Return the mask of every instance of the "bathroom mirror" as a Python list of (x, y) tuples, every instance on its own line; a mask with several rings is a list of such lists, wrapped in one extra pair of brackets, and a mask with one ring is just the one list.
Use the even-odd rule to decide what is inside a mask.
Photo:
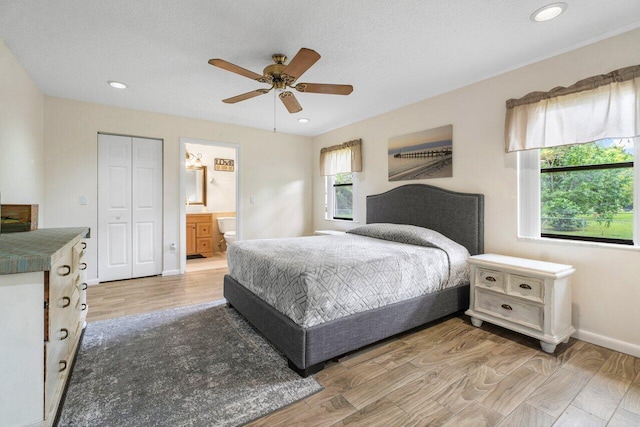
[(206, 198), (207, 166), (202, 166), (200, 167), (186, 167), (185, 172), (185, 183), (186, 205), (206, 205)]

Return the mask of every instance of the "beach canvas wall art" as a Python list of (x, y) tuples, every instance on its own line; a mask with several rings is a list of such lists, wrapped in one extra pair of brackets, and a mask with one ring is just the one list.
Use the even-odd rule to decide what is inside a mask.
[(389, 181), (415, 180), (433, 178), (452, 177), (452, 156), (453, 152), (452, 137), (452, 124), (428, 130), (390, 138), (388, 144), (388, 171)]

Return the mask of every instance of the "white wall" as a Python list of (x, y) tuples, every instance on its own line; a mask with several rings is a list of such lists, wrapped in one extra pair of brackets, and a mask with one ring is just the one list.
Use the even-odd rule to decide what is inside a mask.
[(44, 146), (44, 96), (2, 40), (0, 40), (0, 184), (1, 202), (7, 204), (40, 204), (40, 226), (42, 227), (44, 180), (43, 152)]
[[(209, 145), (186, 143), (186, 148), (189, 153), (202, 155), (201, 160), (202, 164), (207, 167), (207, 180), (206, 184), (207, 196), (207, 204), (203, 207), (207, 212), (235, 212), (236, 208), (236, 179), (237, 169), (232, 172), (228, 171), (214, 171), (214, 158), (221, 158), (235, 160), (236, 152), (234, 148)], [(195, 213), (204, 211), (202, 205), (191, 205), (186, 207), (186, 213)]]
[[(180, 156), (180, 137), (241, 144), (241, 217), (243, 238), (293, 237), (308, 234), (311, 229), (311, 172), (309, 167), (312, 155), (310, 138), (270, 132), (244, 127), (112, 107), (59, 98), (45, 97), (45, 204), (47, 208), (45, 219), (47, 227), (90, 226), (95, 239), (97, 227), (97, 133), (102, 132), (164, 139), (164, 270), (166, 274), (178, 273), (180, 263), (180, 251), (170, 252), (170, 244), (174, 243), (179, 247), (180, 209), (183, 202), (180, 198), (179, 178), (180, 168), (184, 167), (184, 158)], [(89, 241), (89, 262), (88, 279), (96, 279), (97, 244)], [(80, 196), (86, 196), (87, 205), (79, 205)], [(254, 196), (255, 204), (249, 204), (249, 196)]]
[[(363, 138), (363, 171), (360, 175), (360, 191), (357, 203), (359, 211), (364, 214), (366, 195), (379, 193), (409, 182), (421, 182), (463, 192), (480, 192), (485, 194), (485, 251), (571, 264), (577, 269), (573, 287), (573, 323), (578, 330), (577, 337), (640, 356), (640, 250), (610, 246), (597, 246), (576, 243), (521, 240), (517, 238), (516, 154), (504, 154), (504, 133), (505, 101), (510, 98), (517, 98), (535, 90), (549, 90), (554, 87), (570, 85), (583, 78), (640, 63), (640, 30), (636, 30), (436, 97), (327, 133), (314, 138), (314, 229), (339, 228), (338, 224), (324, 219), (324, 183), (318, 174), (319, 148), (358, 138)], [(442, 126), (452, 124), (454, 151), (453, 177), (418, 181), (387, 182), (387, 142), (391, 137)]]

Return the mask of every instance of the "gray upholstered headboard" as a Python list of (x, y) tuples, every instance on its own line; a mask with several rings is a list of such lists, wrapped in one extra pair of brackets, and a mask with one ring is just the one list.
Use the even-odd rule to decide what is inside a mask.
[(424, 184), (407, 184), (381, 194), (367, 196), (367, 206), (366, 223), (390, 223), (416, 225), (437, 231), (467, 248), (472, 255), (483, 253), (484, 249), (484, 198), (482, 194), (461, 193), (447, 190)]

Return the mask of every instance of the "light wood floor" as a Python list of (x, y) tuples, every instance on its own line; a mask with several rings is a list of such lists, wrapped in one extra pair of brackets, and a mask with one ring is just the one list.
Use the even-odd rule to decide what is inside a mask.
[[(537, 341), (485, 323), (481, 329), (471, 326), (465, 315), (434, 323), (427, 328), (401, 335), (329, 363), (325, 369), (314, 376), (326, 389), (255, 422), (251, 426), (341, 426), (348, 425), (379, 426), (474, 425), (529, 426), (640, 426), (640, 359), (577, 340), (559, 346), (553, 356), (540, 351)], [(183, 276), (156, 277), (101, 284), (88, 288), (89, 321), (222, 299), (222, 278), (227, 269), (193, 271)]]

